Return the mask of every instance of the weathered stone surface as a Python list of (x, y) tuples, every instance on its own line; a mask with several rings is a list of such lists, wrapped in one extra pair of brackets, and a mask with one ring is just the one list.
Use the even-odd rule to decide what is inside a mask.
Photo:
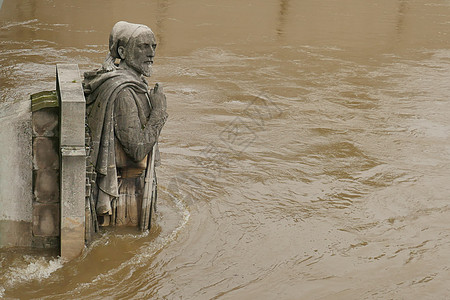
[(78, 256), (84, 248), (85, 242), (85, 194), (86, 172), (85, 129), (85, 101), (80, 78), (79, 70), (77, 65), (57, 64), (57, 87), (60, 98), (60, 109), (61, 107), (60, 126), (61, 180), (60, 184), (61, 206), (61, 229), (60, 233), (61, 257), (68, 259), (72, 259)]
[(34, 169), (42, 169), (49, 168), (58, 169), (59, 167), (58, 142), (58, 140), (54, 138), (41, 137), (37, 137), (33, 139), (33, 153)]
[(32, 160), (31, 139), (32, 135), (31, 124), (31, 113), (29, 101), (24, 100), (18, 102), (0, 103), (0, 138), (2, 145), (0, 148), (0, 247), (19, 246), (30, 246), (31, 240), (32, 206)]
[(35, 248), (57, 248), (59, 244), (60, 217), (59, 194), (59, 141), (58, 137), (59, 127), (59, 108), (53, 107), (33, 111), (32, 116), (33, 144), (33, 192), (34, 196), (33, 207), (33, 220), (31, 245)]
[(85, 195), (85, 184), (86, 180), (85, 175), (85, 156), (63, 156), (62, 157), (61, 182), (61, 207), (62, 217), (84, 217)]
[(60, 221), (59, 204), (47, 204), (35, 203), (33, 209), (33, 236), (59, 236), (59, 227)]
[[(147, 174), (151, 174), (147, 180), (147, 190), (152, 190), (154, 167), (158, 162), (157, 140), (167, 118), (167, 102), (162, 87), (157, 83), (150, 91), (147, 83), (142, 81), (142, 76), (150, 76), (154, 57), (156, 53), (156, 38), (150, 28), (141, 24), (136, 24), (120, 21), (115, 24), (111, 32), (109, 42), (109, 54), (102, 66), (102, 70), (97, 70), (85, 73), (84, 83), (87, 100), (90, 104), (86, 121), (91, 134), (94, 155), (90, 157), (97, 170), (108, 170), (106, 176), (98, 177), (94, 186), (96, 199), (96, 212), (103, 227), (109, 224), (113, 226), (118, 225), (138, 224), (139, 217), (142, 215), (140, 227), (144, 230), (148, 229), (148, 209), (151, 196), (145, 197), (146, 201), (140, 201), (138, 195), (142, 194), (143, 187), (134, 182), (134, 178), (141, 176), (148, 167)], [(109, 111), (110, 103), (114, 103), (114, 109)], [(115, 133), (110, 132), (107, 128), (113, 128)], [(114, 64), (116, 60), (120, 61), (118, 66)], [(120, 173), (120, 177), (115, 176)]]
[(60, 96), (61, 116), (61, 124), (60, 141), (61, 147), (66, 146), (84, 146), (85, 140), (85, 104), (84, 93), (82, 88), (79, 70), (77, 64), (57, 64), (57, 75), (58, 91)]
[(0, 220), (0, 247), (13, 247), (18, 246), (27, 247), (31, 246), (31, 241), (32, 223), (24, 221), (4, 220)]
[(59, 236), (44, 237), (42, 236), (34, 236), (32, 239), (31, 247), (39, 249), (58, 249), (59, 247)]
[(46, 203), (59, 203), (59, 171), (54, 169), (41, 169), (34, 171), (34, 189), (35, 201)]
[(85, 230), (85, 217), (84, 215), (81, 217), (66, 217), (62, 219), (61, 230), (61, 257), (68, 259), (72, 259), (80, 255), (84, 248)]
[(58, 136), (58, 108), (46, 108), (33, 112), (32, 117), (32, 121), (33, 135), (36, 136), (54, 137)]
[[(85, 129), (85, 110), (80, 108), (80, 103), (72, 102), (63, 103), (63, 106), (61, 122), (62, 122), (61, 129), (61, 146), (84, 146), (85, 139), (84, 135)], [(82, 139), (79, 135), (83, 134)], [(85, 105), (84, 101), (82, 104)]]

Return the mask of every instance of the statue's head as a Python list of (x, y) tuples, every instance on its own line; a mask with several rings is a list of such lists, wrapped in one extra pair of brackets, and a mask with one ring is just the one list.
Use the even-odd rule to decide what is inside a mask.
[(150, 28), (144, 25), (130, 23), (122, 21), (115, 24), (111, 33), (109, 42), (110, 48), (110, 54), (114, 59), (118, 58), (121, 60), (120, 65), (122, 67), (132, 69), (137, 73), (147, 76), (151, 75), (153, 60), (156, 48), (156, 40), (154, 35)]

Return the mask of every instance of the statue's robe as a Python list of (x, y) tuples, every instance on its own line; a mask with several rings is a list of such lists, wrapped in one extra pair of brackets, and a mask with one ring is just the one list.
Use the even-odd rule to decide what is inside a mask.
[[(137, 225), (143, 185), (142, 175), (147, 163), (147, 155), (152, 152), (153, 145), (157, 142), (157, 138), (167, 116), (164, 112), (152, 111), (148, 93), (148, 84), (142, 76), (138, 76), (128, 70), (118, 69), (110, 72), (95, 72), (85, 73), (84, 87), (87, 103), (87, 123), (90, 131), (92, 143), (92, 149), (89, 159), (94, 166), (97, 173), (96, 190), (97, 198), (96, 207), (97, 215), (104, 216), (111, 216), (111, 223), (119, 225)], [(156, 154), (155, 161), (159, 160), (159, 153)]]

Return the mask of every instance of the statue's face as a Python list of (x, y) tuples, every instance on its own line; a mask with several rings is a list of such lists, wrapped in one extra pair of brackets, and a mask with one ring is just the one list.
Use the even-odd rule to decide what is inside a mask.
[(130, 41), (128, 45), (125, 50), (126, 53), (125, 58), (125, 63), (137, 72), (146, 76), (150, 76), (152, 72), (153, 59), (155, 55), (156, 45), (156, 41), (153, 33), (149, 31), (145, 31), (140, 34)]

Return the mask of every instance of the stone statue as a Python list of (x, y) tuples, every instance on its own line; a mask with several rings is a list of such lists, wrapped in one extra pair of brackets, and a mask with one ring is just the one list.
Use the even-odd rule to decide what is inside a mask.
[(85, 91), (87, 110), (87, 124), (92, 143), (92, 149), (89, 158), (97, 173), (96, 186), (93, 190), (95, 200), (95, 209), (100, 226), (117, 225), (127, 225), (134, 226), (138, 225), (142, 214), (141, 210), (144, 184), (144, 174), (150, 172), (149, 167), (152, 158), (159, 165), (159, 152), (157, 146), (157, 140), (168, 116), (166, 112), (166, 98), (161, 87), (156, 84), (154, 88), (149, 90), (147, 81), (144, 76), (150, 77), (156, 48), (155, 36), (148, 26), (120, 21), (114, 25), (109, 40), (109, 53), (101, 69), (85, 73), (83, 85)]

